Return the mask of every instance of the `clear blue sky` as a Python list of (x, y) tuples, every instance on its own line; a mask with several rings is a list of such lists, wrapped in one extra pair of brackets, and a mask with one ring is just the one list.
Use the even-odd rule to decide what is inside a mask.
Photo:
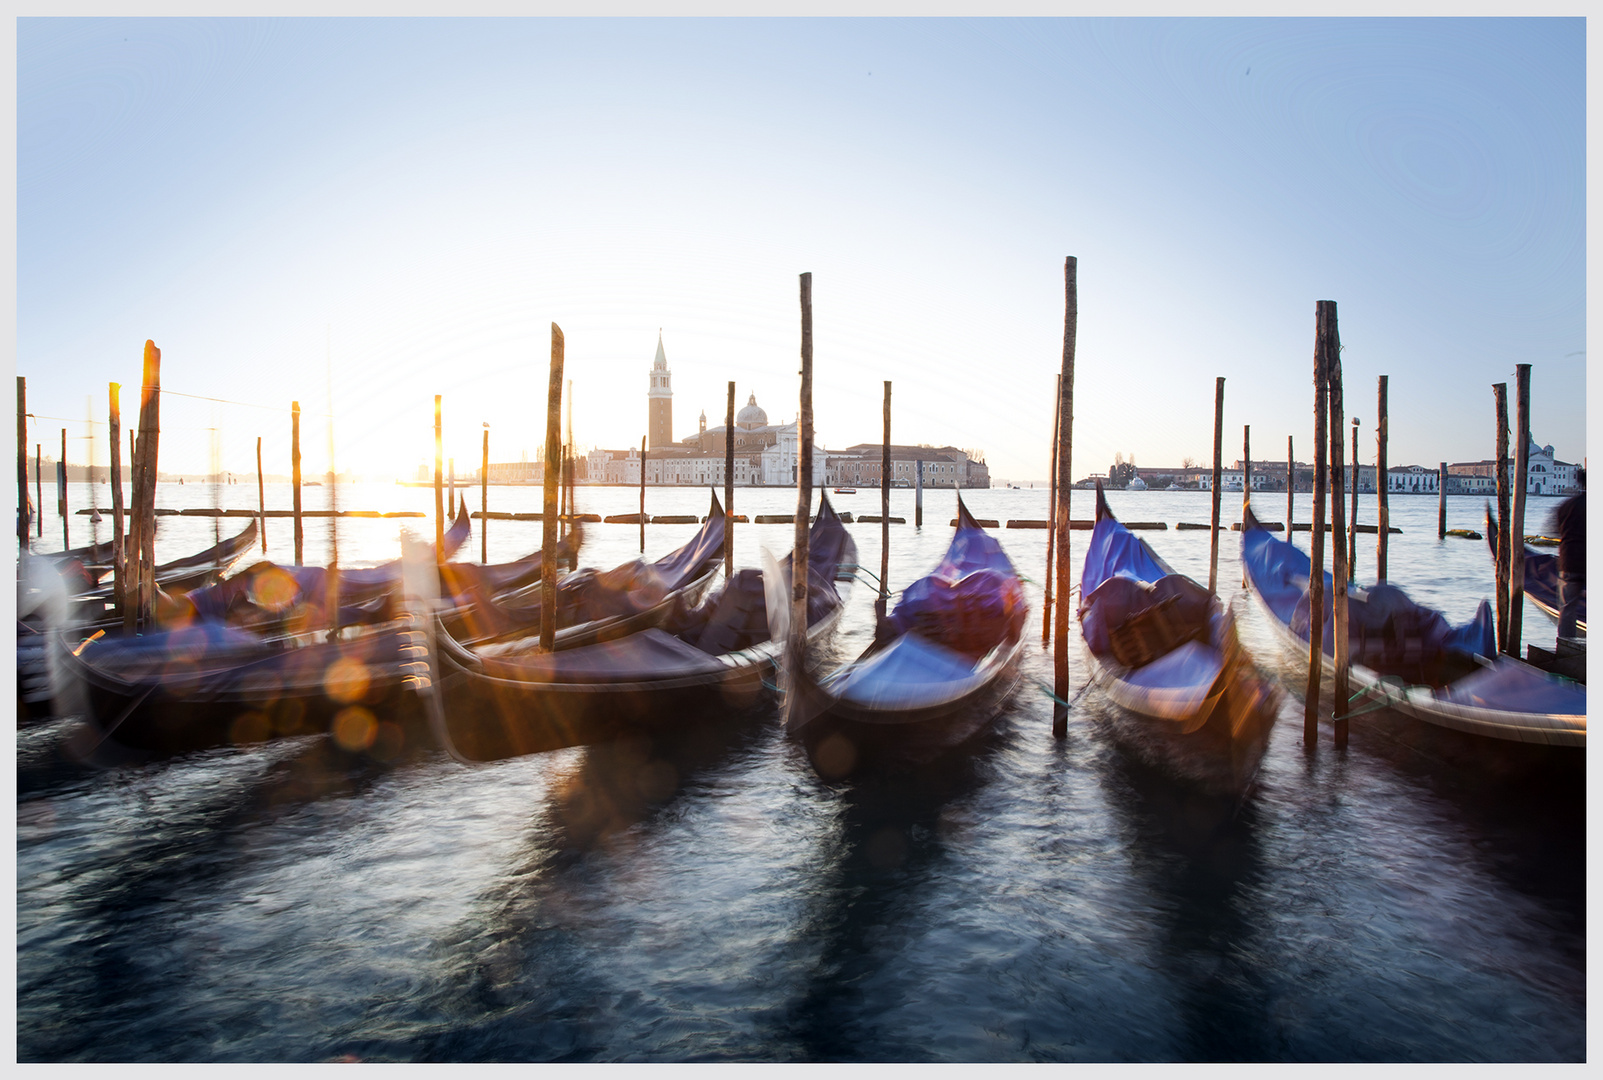
[[(226, 468), (252, 469), (255, 436), (264, 435), (268, 471), (287, 470), (288, 400), (324, 412), (331, 364), (340, 466), (408, 474), (432, 454), (432, 395), (444, 393), (449, 454), (475, 463), (484, 420), (498, 461), (541, 445), (550, 322), (563, 325), (581, 445), (636, 446), (645, 430), (647, 374), (661, 327), (673, 376), (676, 434), (721, 421), (727, 379), (781, 420), (797, 409), (798, 273), (814, 273), (817, 435), (828, 448), (879, 439), (882, 379), (894, 380), (894, 439), (983, 448), (997, 477), (1045, 477), (1062, 331), (1062, 257), (1080, 260), (1074, 474), (1106, 470), (1117, 451), (1152, 466), (1211, 457), (1213, 378), (1226, 375), (1226, 460), (1237, 457), (1244, 423), (1259, 457), (1283, 457), (1287, 434), (1310, 460), (1314, 301), (1338, 301), (1349, 414), (1363, 418), (1362, 456), (1372, 460), (1376, 375), (1389, 374), (1392, 464), (1478, 459), (1493, 454), (1492, 384), (1533, 363), (1533, 431), (1568, 461), (1585, 455), (1585, 39), (1582, 19), (700, 20), (21, 19), (18, 25), (17, 360), (36, 413), (103, 417), (107, 381), (122, 381), (129, 416), (145, 338), (162, 347), (165, 387), (284, 411), (164, 398), (164, 467), (205, 469), (207, 425), (222, 426)], [(322, 461), (325, 436), (316, 421), (304, 438), (310, 466)]]

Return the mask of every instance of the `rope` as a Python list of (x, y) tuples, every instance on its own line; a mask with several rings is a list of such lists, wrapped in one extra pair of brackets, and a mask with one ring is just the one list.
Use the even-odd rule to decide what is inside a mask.
[(1070, 709), (1084, 694), (1091, 685), (1092, 680), (1087, 680), (1070, 700), (1066, 701), (1056, 696), (1054, 688), (1043, 681), (1038, 679), (1033, 679), (1039, 689), (1057, 704)]
[[(1367, 707), (1355, 710), (1351, 709), (1340, 717), (1332, 718), (1347, 720), (1356, 717), (1370, 714), (1405, 701), (1407, 692), (1411, 687), (1400, 679), (1393, 676), (1382, 676), (1378, 685), (1386, 688), (1377, 701)], [(1349, 708), (1353, 702), (1366, 695), (1375, 693), (1375, 688), (1358, 690), (1349, 697)]]

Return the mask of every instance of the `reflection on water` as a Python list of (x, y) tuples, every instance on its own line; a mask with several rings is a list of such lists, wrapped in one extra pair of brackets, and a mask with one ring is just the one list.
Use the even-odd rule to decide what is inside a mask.
[[(1213, 798), (1118, 739), (1094, 690), (1077, 702), (1066, 739), (1051, 738), (1050, 654), (1028, 650), (1022, 688), (991, 734), (928, 767), (823, 781), (783, 730), (772, 702), (657, 736), (467, 768), (424, 745), (385, 765), (314, 738), (234, 747), (97, 773), (61, 755), (65, 721), (18, 728), (17, 1035), (20, 1060), (839, 1061), (1583, 1060), (1585, 1053), (1585, 774), (1498, 756), (1488, 763), (1418, 739), (1417, 727), (1383, 712), (1355, 720), (1349, 751), (1303, 750), (1296, 662), (1280, 656), (1249, 595), (1235, 593), (1243, 642), (1263, 670), (1292, 687), (1252, 787), (1241, 797)], [(1484, 593), (1485, 552), (1434, 540), (1434, 505), (1394, 500), (1393, 568), (1461, 618)], [(950, 534), (943, 526), (893, 533), (892, 583), (910, 581), (939, 559)], [(991, 518), (1045, 517), (1045, 492), (975, 492), (974, 513)], [(1115, 512), (1141, 519), (1203, 520), (1207, 500), (1124, 497)], [(1152, 542), (1180, 570), (1207, 575), (1207, 534), (1164, 532)], [(873, 630), (872, 590), (859, 590), (836, 638), (837, 656), (856, 656)], [(584, 562), (604, 566), (635, 555), (637, 531), (599, 528)], [(1006, 530), (1002, 538), (1024, 574), (1039, 578), (1045, 536)], [(737, 551), (788, 550), (789, 525), (737, 531)], [(530, 545), (510, 529), (492, 535), (491, 559), (522, 555)], [(856, 529), (863, 564), (877, 567), (879, 529)], [(349, 548), (374, 560), (391, 556), (389, 534)], [(740, 493), (741, 512), (770, 512), (755, 494)], [(665, 526), (648, 555), (683, 541)], [(1220, 581), (1240, 574), (1222, 546)], [(1087, 675), (1071, 654), (1073, 690)]]

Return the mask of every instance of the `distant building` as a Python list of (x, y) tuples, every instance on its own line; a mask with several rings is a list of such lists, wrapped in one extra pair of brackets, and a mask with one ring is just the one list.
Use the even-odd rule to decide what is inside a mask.
[[(1556, 460), (1553, 445), (1539, 446), (1533, 439), (1528, 448), (1527, 494), (1546, 495), (1569, 495), (1579, 491), (1575, 464)], [(1449, 493), (1496, 494), (1496, 459), (1486, 459), (1481, 461), (1448, 464)], [(1515, 456), (1511, 447), (1507, 470), (1508, 484), (1515, 484)]]
[(648, 445), (653, 449), (672, 446), (672, 404), (671, 373), (668, 367), (660, 330), (659, 340), (650, 376), (650, 386), (648, 392)]

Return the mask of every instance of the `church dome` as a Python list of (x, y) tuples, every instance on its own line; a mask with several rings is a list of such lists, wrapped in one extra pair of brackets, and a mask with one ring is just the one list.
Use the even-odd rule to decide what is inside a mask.
[(755, 401), (755, 393), (749, 396), (748, 404), (740, 410), (736, 417), (736, 426), (750, 430), (767, 426), (768, 420), (766, 413)]

